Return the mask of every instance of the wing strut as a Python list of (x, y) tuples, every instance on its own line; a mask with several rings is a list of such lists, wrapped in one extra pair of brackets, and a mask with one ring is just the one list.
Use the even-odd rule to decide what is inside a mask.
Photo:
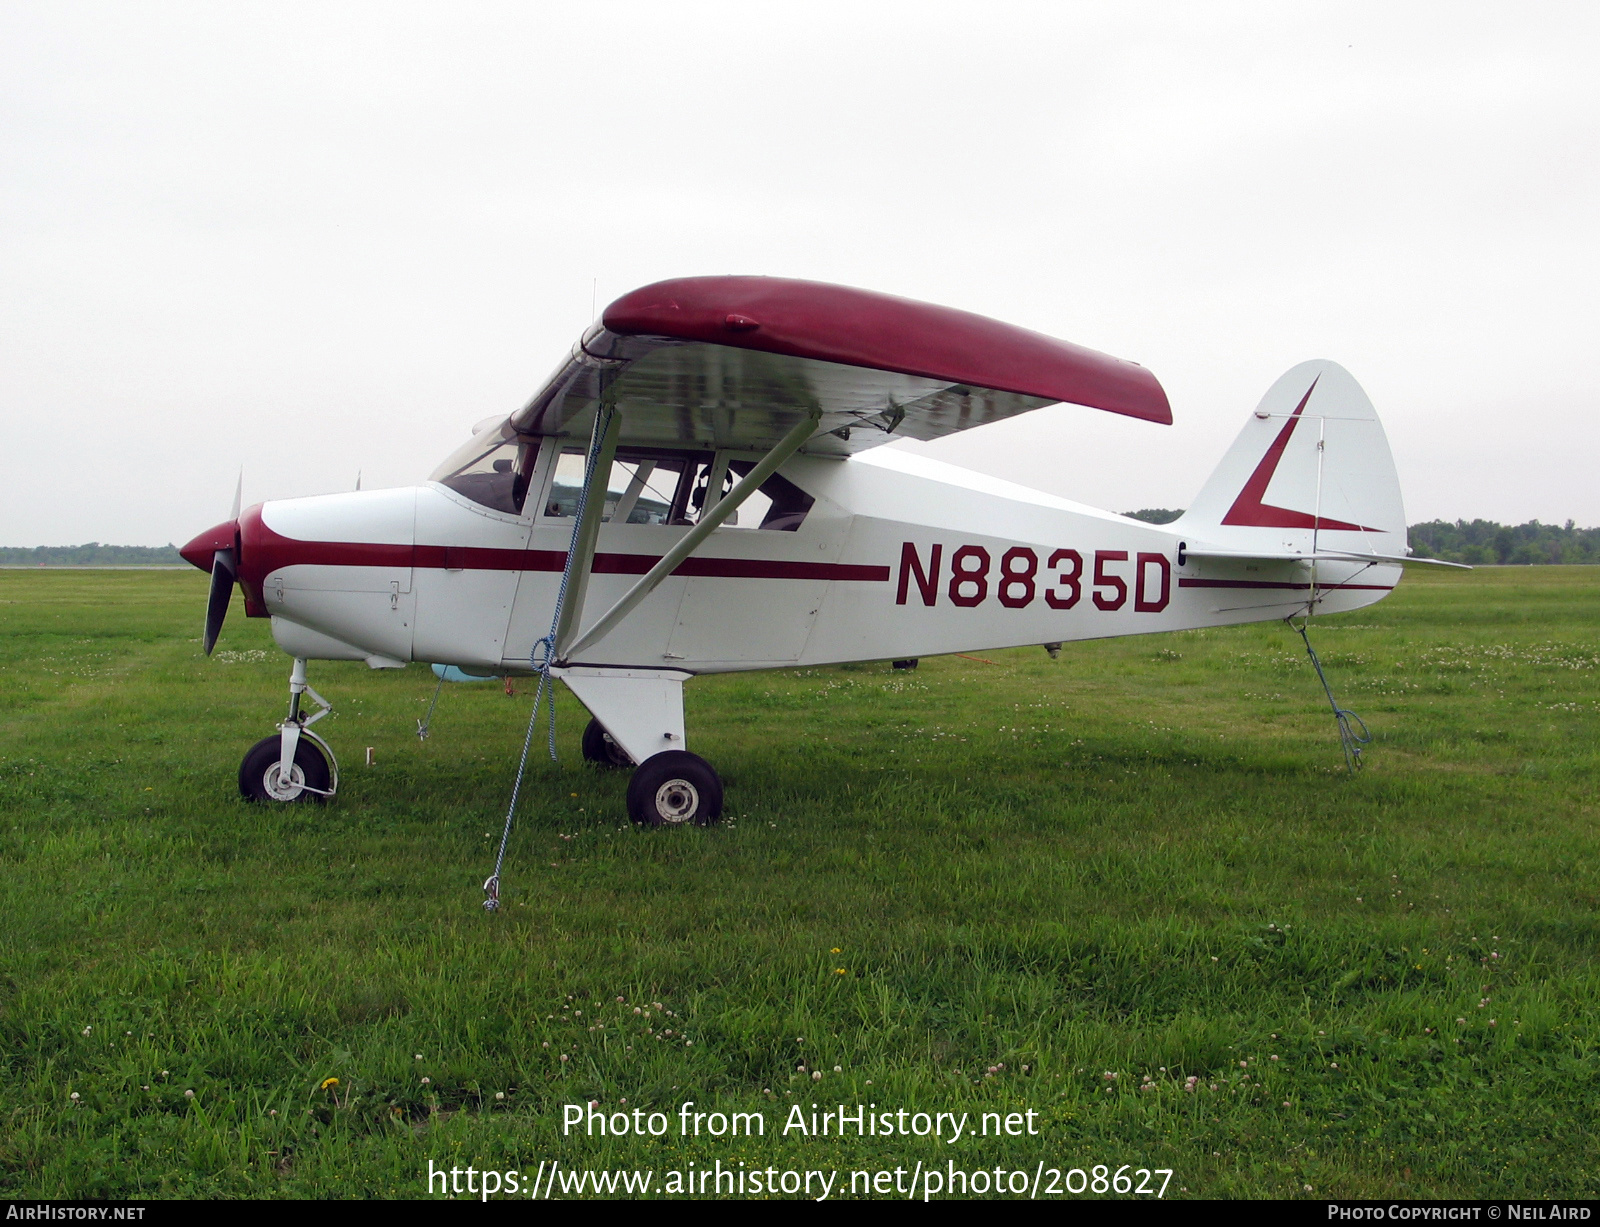
[(572, 637), (581, 621), (611, 471), (621, 426), (621, 411), (612, 405), (607, 405), (611, 412), (597, 414), (595, 430), (602, 433), (590, 450), (590, 462), (586, 472), (576, 536), (570, 547), (570, 557), (567, 564), (568, 588), (561, 606), (554, 634), (555, 658), (564, 661), (566, 654), (564, 644)]
[[(558, 635), (556, 657), (562, 665), (609, 633), (670, 574), (718, 527), (787, 460), (811, 437), (820, 422), (821, 411), (814, 407), (809, 414), (800, 420), (726, 496), (707, 509), (696, 524), (596, 622), (567, 647)], [(592, 562), (593, 540), (589, 544), (589, 556), (582, 561), (585, 581)], [(708, 487), (708, 503), (713, 496)]]

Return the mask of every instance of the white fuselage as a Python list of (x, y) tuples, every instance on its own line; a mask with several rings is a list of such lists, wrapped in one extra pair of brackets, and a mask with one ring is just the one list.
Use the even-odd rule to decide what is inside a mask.
[[(721, 527), (607, 636), (582, 652), (573, 664), (697, 673), (923, 656), (1268, 620), (1307, 610), (1314, 590), (1318, 614), (1354, 609), (1383, 598), (1399, 579), (1399, 565), (1257, 560), (1188, 557), (1182, 525), (1154, 526), (890, 448), (844, 460), (795, 457), (781, 472), (816, 501), (796, 532)], [(529, 672), (533, 647), (550, 629), (572, 527), (570, 519), (511, 515), (482, 506), (435, 482), (422, 486), (271, 502), (260, 507), (258, 533), (271, 541), (253, 578), (280, 647), (298, 657), (365, 660), (376, 668), (426, 660), (482, 673)], [(606, 523), (602, 525), (580, 625), (591, 625), (686, 531), (684, 526)]]

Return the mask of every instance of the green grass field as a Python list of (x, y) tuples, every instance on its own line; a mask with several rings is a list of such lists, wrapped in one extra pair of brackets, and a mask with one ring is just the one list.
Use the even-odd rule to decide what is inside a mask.
[[(1280, 624), (1067, 646), (1057, 662), (1038, 649), (929, 660), (909, 675), (878, 665), (700, 679), (688, 688), (690, 742), (726, 779), (729, 820), (717, 829), (633, 831), (624, 816), (625, 776), (586, 769), (576, 749), (582, 709), (562, 691), (559, 765), (533, 758), (496, 917), (480, 909), (532, 697), (491, 684), (446, 687), (426, 744), (413, 732), (433, 687), (431, 673), (321, 664), (311, 681), (338, 709), (318, 727), (340, 752), (345, 778), (336, 803), (257, 809), (236, 799), (238, 758), (282, 716), (288, 662), (236, 607), (213, 660), (197, 644), (206, 580), (196, 572), (0, 572), (0, 1188), (27, 1197), (420, 1197), (427, 1167), (640, 1169), (666, 1175), (713, 1165), (844, 1172), (901, 1168), (1172, 1168), (1167, 1197), (1594, 1196), (1600, 1173), (1600, 975), (1596, 974), (1600, 567), (1546, 567), (1408, 576), (1387, 602), (1313, 628), (1336, 693), (1375, 733), (1364, 773), (1346, 778), (1331, 717), (1296, 637)], [(1037, 1137), (785, 1137), (791, 1105), (1036, 1114)], [(562, 1137), (563, 1104), (670, 1114), (665, 1137)], [(765, 1115), (763, 1138), (678, 1137), (679, 1104)]]

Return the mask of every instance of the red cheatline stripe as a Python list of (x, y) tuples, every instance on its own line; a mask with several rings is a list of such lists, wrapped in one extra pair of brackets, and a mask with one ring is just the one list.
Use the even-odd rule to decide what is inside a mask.
[[(293, 541), (280, 540), (275, 545), (272, 569), (295, 565), (321, 565), (391, 567), (416, 566), (424, 569), (560, 572), (566, 564), (565, 551), (499, 549), (468, 547), (379, 545), (373, 544)], [(888, 566), (691, 557), (675, 570), (674, 575), (707, 577), (841, 580), (888, 582), (892, 572)], [(594, 574), (644, 575), (661, 556), (602, 552), (594, 557)]]
[[(1185, 578), (1179, 578), (1179, 587), (1249, 589), (1306, 590), (1312, 586), (1308, 583)], [(1393, 591), (1393, 585), (1381, 585), (1338, 583), (1318, 584), (1322, 589)]]

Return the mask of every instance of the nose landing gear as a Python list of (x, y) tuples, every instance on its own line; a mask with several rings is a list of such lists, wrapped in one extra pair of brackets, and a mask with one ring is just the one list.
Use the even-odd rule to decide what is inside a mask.
[[(332, 705), (307, 684), (305, 659), (296, 657), (291, 675), (289, 712), (278, 733), (257, 743), (245, 756), (239, 770), (239, 790), (244, 799), (256, 802), (291, 803), (305, 801), (323, 801), (337, 793), (338, 764), (329, 745), (308, 727), (332, 710)], [(301, 695), (308, 695), (321, 709), (308, 716), (302, 710)]]

